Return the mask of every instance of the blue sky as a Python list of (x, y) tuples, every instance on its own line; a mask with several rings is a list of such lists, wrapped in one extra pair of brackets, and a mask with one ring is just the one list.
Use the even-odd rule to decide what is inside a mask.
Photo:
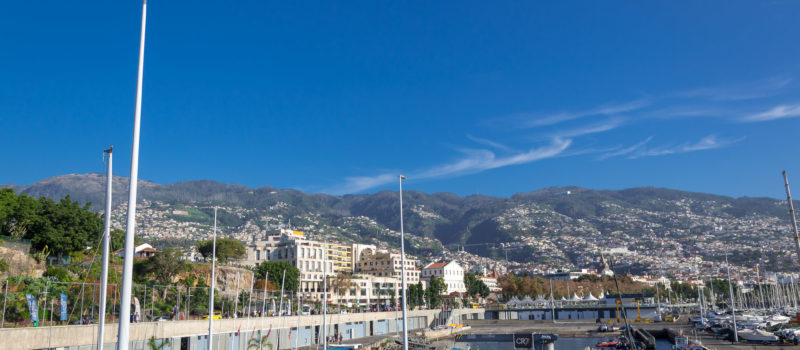
[[(277, 2), (150, 1), (148, 12), (139, 178), (162, 183), (199, 179), (338, 194), (395, 189), (397, 173), (408, 175), (406, 188), (430, 192), (478, 193), (503, 196), (551, 186), (574, 185), (602, 189), (654, 186), (738, 196), (783, 196), (781, 169), (800, 181), (797, 134), (800, 127), (800, 24), (800, 3), (788, 1), (602, 2)], [(115, 144), (115, 174), (128, 176), (135, 90), (141, 4), (136, 1), (19, 1), (6, 4), (0, 15), (0, 122), (0, 183), (28, 184), (58, 174), (103, 172), (102, 148)]]

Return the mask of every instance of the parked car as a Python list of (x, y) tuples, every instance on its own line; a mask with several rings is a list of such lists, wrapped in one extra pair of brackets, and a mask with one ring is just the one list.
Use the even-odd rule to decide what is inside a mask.
[[(221, 312), (217, 311), (215, 311), (213, 315), (213, 319), (221, 319), (222, 317)], [(209, 319), (209, 316), (204, 314), (203, 319)]]

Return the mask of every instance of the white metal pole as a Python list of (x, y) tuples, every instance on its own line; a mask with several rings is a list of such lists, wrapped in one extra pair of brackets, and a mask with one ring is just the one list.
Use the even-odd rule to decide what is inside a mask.
[(301, 297), (299, 293), (297, 293), (297, 314), (298, 312), (297, 319), (297, 328), (295, 339), (294, 349), (297, 349), (299, 344), (300, 328), (301, 305)]
[(279, 305), (278, 326), (278, 335), (280, 339), (280, 328), (282, 325), (283, 302), (284, 292), (285, 278), (285, 274), (286, 270), (283, 270), (283, 274), (281, 286), (280, 305)]
[(402, 202), (403, 198), (402, 191), (402, 182), (406, 177), (402, 175), (399, 175), (399, 186), (400, 208), (400, 217), (401, 239), (401, 257), (402, 303), (403, 331), (403, 349), (408, 350), (408, 340), (407, 319), (406, 304), (407, 306), (406, 297), (406, 269), (404, 247), (404, 235), (403, 212), (403, 206)]
[[(268, 286), (268, 281), (269, 271), (265, 272), (265, 281), (263, 289), (262, 303), (261, 322), (261, 329), (262, 329), (266, 328), (264, 326), (265, 318), (268, 312), (266, 306), (266, 298)], [(259, 344), (261, 344), (261, 341), (259, 341)]]
[(138, 175), (138, 164), (141, 109), (144, 53), (145, 43), (146, 11), (147, 2), (143, 0), (141, 26), (137, 84), (135, 108), (130, 175), (130, 181), (125, 244), (122, 280), (122, 293), (120, 301), (120, 315), (118, 333), (118, 350), (127, 350), (129, 345), (131, 289), (134, 247), (136, 203)]
[(212, 243), (212, 259), (211, 280), (211, 284), (209, 296), (209, 317), (208, 340), (208, 350), (212, 350), (213, 323), (214, 315), (214, 298), (215, 276), (215, 263), (216, 243), (217, 221), (217, 209), (215, 206), (214, 211), (214, 223)]
[(736, 321), (734, 296), (733, 289), (731, 281), (730, 272), (730, 266), (728, 262), (728, 251), (725, 255), (728, 278), (729, 289), (731, 305), (732, 316), (734, 336), (734, 342), (738, 342), (738, 333)]
[(323, 343), (323, 349), (327, 350), (327, 286), (327, 239), (325, 236), (324, 240), (323, 251), (323, 288), (322, 309), (323, 313), (322, 330), (322, 334), (321, 339)]
[(239, 290), (239, 282), (240, 276), (238, 272), (237, 271), (236, 290), (236, 295), (235, 300), (234, 311), (233, 316), (234, 314), (234, 318), (238, 318), (237, 312), (238, 314), (238, 308)]
[(6, 309), (7, 293), (9, 280), (7, 279), (5, 284), (4, 291), (3, 310), (2, 315), (2, 323), (0, 326), (0, 328), (4, 328), (5, 314)]
[(97, 348), (102, 350), (104, 341), (105, 316), (107, 299), (108, 267), (110, 244), (110, 228), (112, 200), (112, 183), (113, 179), (112, 168), (112, 159), (113, 145), (103, 152), (108, 154), (106, 190), (104, 221), (104, 228), (102, 240), (102, 252), (101, 275), (98, 327), (98, 337)]
[(255, 273), (254, 272), (251, 278), (251, 287), (248, 296), (248, 305), (247, 309), (248, 319), (248, 328), (250, 324), (250, 319), (252, 312), (252, 295), (254, 287), (254, 277)]

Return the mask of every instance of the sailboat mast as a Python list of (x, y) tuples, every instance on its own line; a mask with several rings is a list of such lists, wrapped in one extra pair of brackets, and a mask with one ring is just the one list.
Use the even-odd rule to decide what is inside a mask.
[(797, 251), (798, 257), (799, 262), (800, 260), (800, 232), (798, 232), (798, 227), (790, 191), (787, 175), (785, 170), (782, 172), (785, 184), (785, 189), (787, 196), (787, 200), (789, 207), (789, 212), (791, 219), (792, 227), (794, 235), (794, 240)]
[(725, 256), (726, 260), (726, 263), (728, 279), (729, 290), (731, 303), (731, 308), (733, 325), (734, 337), (734, 342), (738, 342), (738, 332), (736, 322), (735, 306), (735, 302), (732, 283), (731, 284), (730, 269), (730, 265), (728, 262), (727, 251)]

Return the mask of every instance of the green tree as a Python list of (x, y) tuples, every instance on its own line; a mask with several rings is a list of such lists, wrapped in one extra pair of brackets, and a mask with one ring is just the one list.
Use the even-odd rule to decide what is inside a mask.
[(491, 292), (484, 282), (471, 273), (466, 273), (464, 279), (465, 286), (467, 290), (467, 294), (474, 297), (479, 295), (485, 297)]
[(136, 265), (136, 275), (150, 275), (157, 281), (163, 284), (171, 284), (174, 276), (188, 269), (188, 265), (181, 259), (182, 255), (181, 251), (174, 248), (172, 248), (156, 252), (152, 257), (138, 261)]
[(442, 299), (442, 295), (447, 289), (446, 285), (442, 278), (438, 278), (435, 276), (431, 276), (430, 283), (428, 287), (425, 291), (425, 296), (430, 308), (435, 308), (441, 305)]
[[(217, 238), (216, 243), (216, 258), (219, 260), (226, 261), (230, 259), (236, 259), (243, 258), (246, 252), (244, 245), (241, 241), (235, 239), (225, 238)], [(206, 258), (212, 258), (213, 240), (206, 240), (198, 242), (197, 247), (198, 251)]]
[(298, 291), (300, 271), (297, 268), (287, 262), (281, 261), (264, 261), (255, 268), (256, 278), (264, 278), (268, 272), (268, 278), (270, 283), (277, 288), (281, 288), (281, 283), (284, 271), (286, 272), (285, 283), (285, 290)]
[[(111, 236), (110, 245), (112, 251), (116, 251), (124, 248), (125, 240), (125, 231), (119, 229), (115, 229), (110, 232), (110, 238)], [(134, 246), (142, 243), (142, 239), (138, 236), (134, 236)]]
[(26, 238), (31, 239), (32, 246), (36, 249), (43, 249), (46, 245), (61, 258), (63, 254), (84, 250), (90, 244), (95, 243), (102, 226), (100, 215), (89, 211), (90, 203), (82, 207), (78, 203), (71, 200), (68, 195), (58, 203), (43, 197), (39, 199), (40, 208), (39, 215), (35, 218), (33, 223), (26, 233)]
[(423, 304), (424, 294), (424, 289), (420, 281), (419, 283), (409, 285), (407, 291), (407, 296), (408, 300), (407, 302), (409, 309), (414, 309), (414, 308)]

